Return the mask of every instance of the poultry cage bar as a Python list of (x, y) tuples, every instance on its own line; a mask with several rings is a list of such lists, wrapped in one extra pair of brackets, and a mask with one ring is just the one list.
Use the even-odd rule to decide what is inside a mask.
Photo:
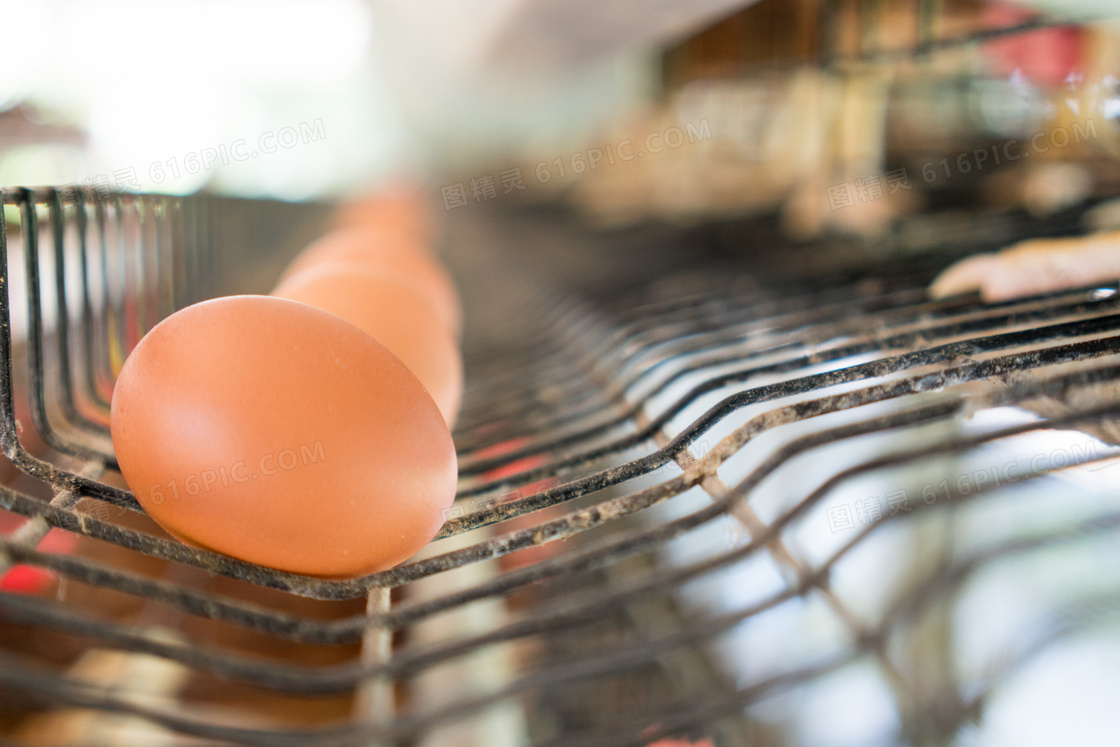
[[(830, 445), (956, 420), (971, 412), (1094, 390), (1120, 376), (1120, 297), (1095, 287), (983, 307), (970, 297), (928, 302), (921, 287), (929, 278), (895, 274), (872, 283), (802, 281), (764, 290), (730, 287), (713, 274), (710, 293), (635, 307), (621, 315), (585, 301), (537, 310), (542, 333), (531, 356), (562, 363), (561, 370), (529, 364), (521, 380), (502, 364), (472, 382), (459, 441), (462, 482), (457, 506), (438, 538), (456, 537), (568, 504), (568, 514), (535, 516), (533, 524), (356, 580), (332, 582), (269, 570), (146, 534), (111, 519), (139, 509), (131, 495), (98, 479), (116, 466), (105, 438), (106, 384), (139, 335), (176, 307), (207, 296), (217, 261), (207, 241), (210, 206), (205, 198), (110, 194), (72, 189), (4, 189), (4, 205), (18, 207), (28, 304), (28, 333), (22, 344), (13, 337), (8, 230), (0, 235), (7, 293), (0, 295), (2, 433), (5, 454), (21, 472), (49, 487), (53, 501), (0, 487), (3, 508), (38, 522), (38, 530), (0, 540), (5, 563), (38, 566), (72, 582), (130, 595), (189, 616), (227, 623), (293, 643), (332, 646), (358, 642), (370, 631), (399, 631), (476, 602), (587, 578), (587, 588), (545, 599), (492, 630), (392, 651), (390, 658), (321, 666), (273, 663), (206, 644), (159, 636), (143, 626), (94, 617), (55, 599), (0, 594), (0, 618), (11, 624), (56, 631), (116, 650), (148, 654), (267, 692), (308, 694), (351, 693), (373, 681), (405, 682), (458, 657), (489, 647), (574, 633), (650, 600), (670, 600), (686, 584), (767, 552), (788, 570), (785, 588), (754, 605), (722, 614), (682, 613), (672, 627), (601, 649), (592, 642), (566, 659), (518, 672), (499, 688), (380, 723), (349, 723), (313, 730), (239, 728), (136, 703), (11, 651), (2, 654), (0, 686), (56, 707), (64, 705), (137, 716), (188, 736), (258, 744), (350, 744), (373, 738), (403, 743), (504, 700), (527, 701), (541, 691), (574, 693), (638, 670), (675, 652), (703, 653), (709, 641), (791, 599), (820, 594), (843, 610), (828, 581), (833, 567), (897, 517), (883, 515), (818, 564), (798, 556), (786, 541), (788, 532), (837, 488), (866, 474), (969, 453), (986, 444), (1044, 429), (1093, 428), (1120, 414), (1120, 403), (1109, 399), (1027, 424), (941, 438), (856, 462), (828, 477), (769, 522), (751, 508), (759, 487), (783, 466)], [(638, 745), (724, 720), (734, 721), (751, 704), (870, 655), (888, 672), (894, 665), (886, 641), (994, 559), (1116, 531), (1120, 516), (1107, 514), (1028, 539), (1009, 541), (935, 570), (872, 625), (845, 615), (852, 643), (842, 654), (740, 687), (675, 692), (669, 699), (613, 714), (597, 725), (540, 740), (546, 744)], [(416, 580), (570, 539), (561, 552), (468, 587), (324, 622), (89, 558), (35, 549), (49, 526), (249, 584), (320, 600), (364, 599), (373, 589), (407, 587)], [(728, 484), (719, 471), (753, 442), (782, 428), (893, 403), (897, 408), (802, 435), (771, 451), (746, 477)], [(695, 561), (667, 568), (651, 561), (670, 542), (727, 515), (745, 524), (749, 538)], [(908, 725), (952, 733), (982, 708), (983, 691), (948, 714), (932, 712), (901, 671), (889, 675)], [(26, 362), (33, 426), (57, 456), (47, 461), (24, 450), (16, 417), (16, 361)], [(643, 524), (634, 520), (698, 486), (710, 503), (681, 517)], [(718, 423), (753, 413), (705, 454), (692, 451)], [(642, 574), (602, 575), (636, 559), (646, 561)], [(50, 277), (56, 306), (49, 325), (41, 284)], [(679, 465), (678, 476), (643, 484), (671, 461)], [(496, 457), (487, 450), (497, 442), (528, 441)], [(1105, 595), (1085, 618), (1114, 608), (1117, 597)], [(954, 495), (953, 512), (985, 495)], [(507, 500), (507, 491), (543, 483), (547, 486)], [(486, 396), (513, 392), (491, 411)], [(720, 398), (697, 415), (695, 403)], [(98, 510), (76, 506), (88, 497)]]

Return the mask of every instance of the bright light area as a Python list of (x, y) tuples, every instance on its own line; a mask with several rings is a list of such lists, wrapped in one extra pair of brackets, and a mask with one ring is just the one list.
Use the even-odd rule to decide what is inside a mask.
[(866, 747), (894, 745), (899, 724), (892, 693), (874, 667), (868, 663), (848, 667), (809, 686), (800, 714), (799, 744), (816, 747)]
[(8, 28), (19, 31), (25, 51), (33, 51), (38, 64), (30, 68), (38, 80), (80, 88), (107, 79), (162, 83), (178, 80), (223, 80), (291, 88), (341, 85), (361, 67), (370, 37), (371, 19), (366, 5), (358, 0), (164, 0), (154, 3), (147, 0), (58, 0), (36, 3), (0, 2)]
[(1120, 700), (1120, 638), (1100, 636), (1074, 639), (1050, 648), (1025, 667), (999, 691), (988, 707), (982, 724), (983, 744), (993, 747), (1048, 747), (1061, 744), (1083, 747), (1115, 747), (1120, 733), (1120, 713), (1115, 706)]
[(139, 0), (58, 0), (36, 3), (0, 0), (0, 15), (4, 20), (5, 75), (0, 78), (0, 98), (6, 147), (0, 157), (0, 178), (4, 183), (51, 184), (84, 183), (96, 187), (184, 193), (206, 186), (234, 194), (295, 199), (336, 194), (385, 177), (418, 151), (375, 72), (374, 13), (363, 0), (171, 0), (156, 3)]

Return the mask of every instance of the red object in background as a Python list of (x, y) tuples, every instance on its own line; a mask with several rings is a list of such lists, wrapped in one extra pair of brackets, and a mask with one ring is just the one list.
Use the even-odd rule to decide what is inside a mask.
[[(669, 738), (664, 738), (646, 745), (646, 747), (714, 747), (712, 740), (709, 738), (704, 738), (694, 742), (688, 739), (682, 738), (671, 737)], [(639, 733), (638, 737), (647, 736), (661, 727), (661, 723), (654, 723)]]
[[(559, 551), (556, 543), (548, 543), (501, 556), (499, 562), (503, 570), (511, 570), (527, 566), (554, 556)], [(484, 474), (486, 480), (498, 480), (540, 466), (546, 462), (544, 455), (533, 455), (509, 463)], [(504, 523), (504, 528), (511, 532), (533, 527), (540, 523), (556, 518), (559, 514), (559, 508), (554, 506), (532, 513), (511, 518)], [(479, 450), (476, 454), (478, 458), (489, 458), (498, 457), (520, 449), (529, 443), (527, 436), (501, 442)], [(559, 483), (559, 478), (548, 478), (522, 487), (513, 496), (503, 496), (504, 501), (513, 500), (546, 490)]]
[[(24, 565), (15, 565), (6, 573), (0, 576), (0, 591), (29, 594), (38, 594), (44, 592), (57, 577), (53, 572), (42, 568)], [(73, 552), (78, 538), (73, 534), (53, 527), (44, 537), (36, 549), (45, 552), (60, 554)], [(9, 514), (0, 514), (0, 533), (9, 536), (28, 521), (21, 517)]]
[[(1081, 29), (1074, 27), (1059, 27), (1012, 35), (987, 42), (980, 48), (997, 76), (1009, 76), (1017, 71), (1036, 85), (1047, 87), (1059, 87), (1073, 74), (1081, 71), (1081, 54), (1085, 37)], [(1017, 25), (1039, 17), (1037, 13), (1012, 4), (1001, 2), (986, 4), (981, 17), (985, 28), (997, 28)]]

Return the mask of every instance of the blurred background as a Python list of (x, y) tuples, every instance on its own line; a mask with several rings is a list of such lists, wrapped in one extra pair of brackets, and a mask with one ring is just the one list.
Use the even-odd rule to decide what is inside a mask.
[[(12, 62), (0, 85), (2, 159), (0, 177), (4, 183), (108, 183), (183, 194), (203, 187), (231, 195), (289, 199), (328, 198), (375, 184), (402, 170), (425, 172), (434, 167), (516, 150), (537, 139), (570, 139), (641, 93), (651, 73), (649, 53), (633, 52), (624, 59), (608, 45), (588, 59), (576, 59), (539, 74), (489, 58), (512, 45), (499, 37), (514, 33), (518, 3), (494, 3), (480, 9), (453, 2), (424, 4), (354, 0), (311, 0), (208, 2), (74, 2), (3, 2), (4, 45)], [(510, 61), (533, 50), (509, 48)]]
[[(827, 232), (879, 237), (901, 217), (946, 200), (980, 199), (1048, 214), (1113, 188), (1117, 173), (1092, 156), (1118, 152), (1115, 9), (1105, 0), (1017, 3), (970, 0), (744, 2), (737, 0), (596, 3), (502, 0), (477, 8), (446, 0), (419, 5), (399, 0), (173, 2), (47, 0), (2, 3), (7, 69), (0, 83), (0, 183), (74, 185), (183, 194), (202, 189), (238, 197), (327, 201), (403, 178), (425, 182), (446, 211), (491, 200), (565, 201), (598, 225), (629, 225), (655, 218), (686, 224), (728, 217), (776, 214), (786, 235), (802, 240)], [(1044, 131), (1034, 162), (1020, 156), (1020, 141)], [(1041, 27), (1041, 31), (998, 38), (1000, 30)]]

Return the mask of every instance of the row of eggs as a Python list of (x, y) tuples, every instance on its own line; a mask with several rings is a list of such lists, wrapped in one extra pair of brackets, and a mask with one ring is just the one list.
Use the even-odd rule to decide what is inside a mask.
[(331, 230), (296, 257), (270, 295), (225, 296), (190, 306), (166, 318), (144, 336), (127, 358), (115, 385), (111, 406), (111, 437), (123, 477), (146, 512), (170, 534), (186, 543), (279, 570), (322, 577), (349, 578), (393, 567), (413, 555), (437, 533), (456, 494), (457, 464), (451, 434), (462, 392), (462, 364), (458, 348), (461, 314), (458, 293), (446, 271), (429, 251), (431, 221), (418, 194), (401, 192), (370, 197), (339, 210)]

